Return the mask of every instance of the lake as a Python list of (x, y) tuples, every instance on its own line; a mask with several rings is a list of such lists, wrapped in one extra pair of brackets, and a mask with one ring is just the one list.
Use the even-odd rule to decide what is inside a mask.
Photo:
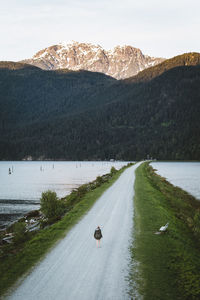
[(175, 186), (177, 186), (181, 188), (200, 200), (200, 162), (153, 162), (151, 164), (154, 169), (156, 169), (158, 174), (164, 177), (171, 183)]
[(127, 164), (127, 162), (70, 162), (36, 161), (24, 161), (22, 162), (11, 161), (7, 162), (0, 162), (0, 229), (4, 228), (14, 221), (22, 216), (29, 211), (39, 209), (41, 193), (49, 189), (56, 192), (59, 198), (66, 196), (74, 189), (85, 183), (95, 180), (97, 176), (100, 176), (104, 174), (109, 173), (112, 166), (118, 169)]

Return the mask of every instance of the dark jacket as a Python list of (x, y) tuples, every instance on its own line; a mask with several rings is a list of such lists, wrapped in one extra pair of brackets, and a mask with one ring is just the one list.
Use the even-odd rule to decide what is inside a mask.
[(98, 240), (99, 240), (103, 237), (101, 231), (101, 229), (99, 228), (97, 228), (94, 233), (94, 238)]

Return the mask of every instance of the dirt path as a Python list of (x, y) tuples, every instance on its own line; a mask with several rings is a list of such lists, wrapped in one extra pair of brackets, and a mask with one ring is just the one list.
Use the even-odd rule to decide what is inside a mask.
[[(135, 178), (135, 170), (139, 164), (127, 169), (120, 177), (100, 198), (89, 212), (68, 234), (45, 258), (8, 298), (14, 300), (18, 299), (23, 300), (93, 300), (101, 299), (104, 300), (111, 299), (116, 300), (129, 299), (131, 298), (127, 295), (128, 283), (125, 278), (128, 273), (128, 267), (130, 258), (128, 248), (130, 243), (131, 233), (133, 225), (133, 201), (134, 191), (133, 187)], [(101, 248), (96, 248), (96, 244), (93, 236), (94, 230), (99, 225), (102, 229), (103, 238), (101, 241)]]

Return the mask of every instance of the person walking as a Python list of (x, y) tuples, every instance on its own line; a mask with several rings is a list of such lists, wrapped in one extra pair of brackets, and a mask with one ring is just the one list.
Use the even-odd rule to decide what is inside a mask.
[(103, 237), (102, 234), (100, 227), (98, 226), (95, 231), (94, 233), (94, 237), (96, 240), (97, 249), (99, 246), (100, 248), (100, 239)]

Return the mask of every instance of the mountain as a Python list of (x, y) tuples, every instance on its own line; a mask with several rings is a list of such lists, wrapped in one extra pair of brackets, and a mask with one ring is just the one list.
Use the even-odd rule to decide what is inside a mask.
[(193, 52), (191, 53), (187, 53), (168, 59), (161, 63), (153, 67), (144, 70), (135, 76), (131, 77), (127, 79), (127, 82), (141, 82), (148, 81), (160, 75), (166, 71), (176, 67), (183, 66), (193, 66), (200, 65), (200, 54), (198, 53)]
[[(170, 60), (170, 68), (152, 79), (138, 82), (123, 80), (116, 80), (103, 74), (84, 71), (73, 72), (68, 70), (48, 71), (26, 66), (15, 70), (0, 67), (0, 159), (21, 159), (31, 155), (34, 159), (43, 158), (75, 160), (110, 159), (138, 160), (150, 156), (158, 159), (199, 160), (200, 154), (200, 126), (199, 122), (200, 106), (199, 96), (200, 92), (200, 67), (197, 60), (197, 65), (186, 65), (176, 66), (177, 56), (174, 61)], [(193, 64), (192, 54), (186, 54), (188, 60)]]
[(106, 99), (102, 99), (98, 102), (91, 101), (92, 95), (103, 90), (108, 86), (112, 85), (118, 80), (100, 73), (96, 73), (85, 71), (72, 71), (64, 69), (55, 71), (46, 71), (39, 68), (24, 64), (8, 62), (0, 62), (0, 91), (1, 95), (0, 100), (0, 123), (3, 124), (3, 130), (7, 131), (14, 126), (19, 127), (23, 126), (26, 122), (30, 123), (35, 122), (41, 119), (47, 119), (53, 116), (69, 115), (83, 111), (94, 106), (97, 107), (106, 102)]
[(153, 66), (163, 61), (163, 58), (156, 58), (145, 55), (138, 49), (131, 46), (117, 46), (113, 49), (107, 51), (100, 46), (87, 43), (79, 43), (74, 41), (70, 43), (61, 43), (44, 49), (39, 51), (32, 58), (22, 61), (25, 63), (37, 66), (45, 70), (68, 69), (76, 71), (81, 69), (96, 72), (100, 72), (118, 79), (123, 79), (135, 75), (139, 72), (151, 66)]

